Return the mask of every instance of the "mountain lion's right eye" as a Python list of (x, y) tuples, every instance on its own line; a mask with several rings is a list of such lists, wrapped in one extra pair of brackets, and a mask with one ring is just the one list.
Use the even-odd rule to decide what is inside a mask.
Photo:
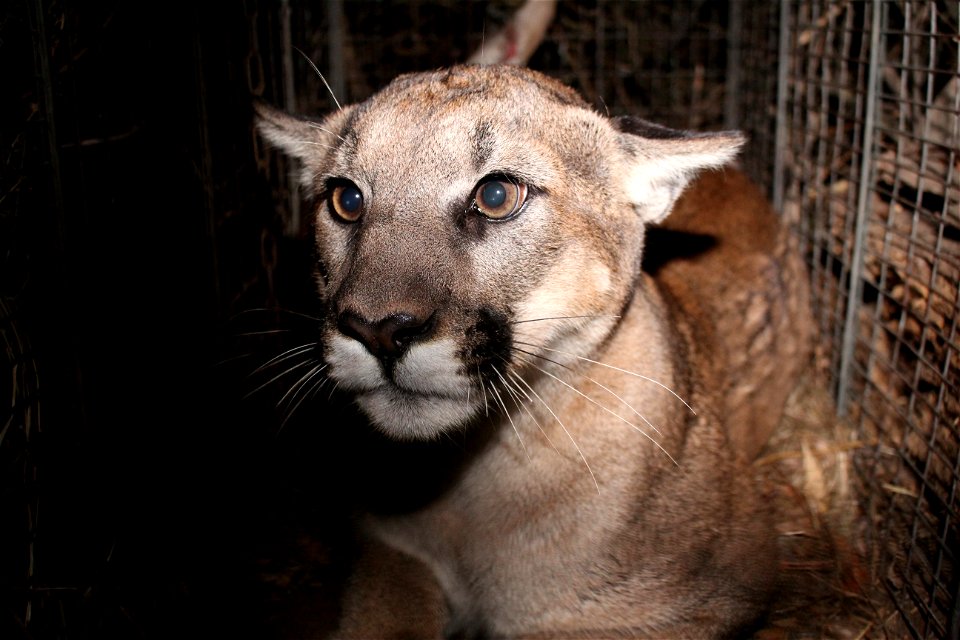
[(491, 220), (505, 220), (516, 214), (525, 202), (528, 190), (525, 184), (517, 184), (508, 179), (494, 178), (481, 183), (474, 193), (473, 207), (482, 215)]
[(330, 197), (330, 203), (333, 213), (340, 219), (345, 222), (356, 222), (361, 216), (363, 208), (363, 195), (355, 185), (347, 183), (335, 187)]

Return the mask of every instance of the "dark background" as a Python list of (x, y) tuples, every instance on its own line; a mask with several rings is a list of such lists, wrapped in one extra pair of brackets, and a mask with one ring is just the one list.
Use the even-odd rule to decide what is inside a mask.
[[(252, 3), (43, 2), (7, 3), (0, 18), (2, 192), (0, 291), (4, 301), (3, 336), (10, 368), (0, 375), (4, 395), (15, 389), (0, 443), (0, 559), (0, 636), (7, 638), (214, 637), (267, 634), (273, 586), (262, 554), (285, 534), (284, 505), (296, 499), (287, 492), (297, 427), (278, 438), (279, 420), (268, 397), (243, 398), (253, 388), (247, 376), (275, 345), (271, 340), (243, 341), (249, 326), (273, 326), (277, 316), (244, 309), (309, 308), (310, 249), (307, 232), (283, 235), (267, 177), (255, 164), (246, 63), (250, 55)], [(322, 449), (313, 453), (319, 465), (326, 455)]]

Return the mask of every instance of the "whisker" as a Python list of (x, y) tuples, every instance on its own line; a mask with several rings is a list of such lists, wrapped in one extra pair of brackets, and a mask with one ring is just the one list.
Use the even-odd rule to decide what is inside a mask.
[[(293, 416), (303, 402), (309, 398), (314, 398), (316, 393), (330, 380), (325, 376), (319, 376), (317, 380), (312, 385), (309, 390), (302, 394), (300, 398), (289, 410), (280, 425), (277, 431), (277, 436), (284, 429), (287, 423)], [(310, 375), (314, 375), (314, 372), (319, 373), (315, 368)], [(325, 367), (321, 367), (321, 371)]]
[(518, 394), (522, 393), (529, 403), (533, 401), (530, 397), (516, 381), (517, 374), (507, 371), (508, 375), (514, 379), (512, 383), (505, 382), (507, 390), (510, 393), (518, 407), (523, 409), (529, 415), (552, 448), (559, 454), (559, 450), (548, 435), (526, 403), (522, 402)]
[(244, 399), (249, 398), (271, 384), (295, 370), (311, 364), (311, 361), (307, 360), (296, 364), (270, 379), (265, 382), (248, 393), (244, 395)]
[(300, 318), (309, 320), (318, 323), (322, 321), (322, 318), (307, 313), (286, 309), (282, 309), (279, 311), (286, 315), (293, 316)]
[(651, 442), (659, 449), (677, 466), (680, 466), (670, 453), (659, 443), (645, 431), (636, 425), (574, 387), (548, 371), (525, 358), (520, 358), (520, 360), (537, 369), (546, 375), (551, 377), (598, 407), (609, 413), (633, 428)]
[(598, 381), (590, 377), (583, 374), (578, 374), (599, 387), (614, 397), (622, 404), (628, 408), (644, 422), (648, 426), (659, 435), (663, 435), (661, 431), (632, 405), (615, 392)]
[(307, 122), (308, 126), (315, 129), (319, 130), (334, 136), (341, 140), (343, 142), (347, 141), (340, 135), (335, 132), (328, 129), (318, 124), (311, 122)]
[(263, 371), (264, 370), (291, 358), (304, 354), (316, 347), (316, 343), (307, 343), (287, 350), (277, 355), (255, 369), (250, 375), (251, 377)]
[(485, 18), (482, 25), (481, 46), (480, 50), (481, 54), (481, 58), (483, 58), (485, 50), (485, 36), (486, 20)]
[[(491, 385), (491, 390), (502, 408), (515, 433), (528, 460), (530, 460), (530, 456), (517, 428), (513, 420), (510, 412), (495, 385)], [(506, 385), (506, 381), (496, 367), (492, 367), (494, 371)]]
[(292, 47), (295, 49), (305, 58), (308, 63), (320, 78), (330, 94), (338, 110), (342, 111), (342, 108), (334, 93), (321, 72), (309, 57), (303, 51), (296, 47)]
[(337, 390), (340, 383), (339, 381), (334, 381), (334, 383), (331, 388), (330, 392), (328, 395), (327, 402), (332, 401), (333, 397)]
[(229, 364), (252, 357), (255, 354), (251, 353), (243, 353), (223, 358), (219, 360), (211, 365), (215, 368), (223, 367)]
[(287, 333), (292, 330), (286, 329), (272, 329), (270, 330), (251, 331), (235, 334), (238, 337), (250, 337), (268, 335), (272, 335), (282, 333)]
[(599, 495), (600, 492), (599, 485), (597, 479), (580, 448), (561, 420), (537, 392), (522, 378), (518, 378), (546, 409), (554, 418), (570, 440), (588, 471), (594, 483)]
[(245, 309), (231, 316), (230, 320), (236, 320), (246, 315), (257, 313), (275, 313), (300, 317), (318, 322), (321, 319), (304, 313), (282, 308), (256, 307), (258, 308)]
[(305, 144), (310, 145), (319, 146), (326, 149), (331, 151), (335, 151), (337, 149), (334, 147), (320, 142), (314, 141), (310, 141), (301, 139), (297, 141), (300, 144)]
[(517, 344), (521, 344), (535, 348), (539, 348), (548, 351), (576, 358), (576, 359), (594, 364), (648, 381), (662, 388), (668, 392), (681, 402), (693, 415), (697, 415), (696, 412), (684, 399), (671, 389), (657, 380), (641, 374), (587, 358), (576, 354), (533, 344), (517, 341)]
[(520, 324), (524, 323), (548, 321), (561, 320), (586, 319), (609, 318), (619, 319), (622, 316), (613, 314), (599, 314), (597, 315), (589, 315), (567, 316), (549, 317), (511, 321), (507, 324)]
[(288, 391), (281, 397), (275, 405), (279, 408), (287, 399), (292, 394), (295, 399), (297, 393), (301, 386), (306, 384), (315, 374), (323, 371), (327, 365), (322, 363), (320, 363), (315, 366), (292, 385)]
[[(581, 377), (598, 386), (618, 400), (635, 414), (648, 426), (659, 435), (662, 435), (661, 431), (634, 407), (628, 402), (610, 388), (591, 377), (576, 370), (565, 364), (538, 354), (515, 347), (514, 350), (529, 356), (541, 359), (561, 367)], [(529, 344), (527, 343), (517, 342), (520, 344)]]
[(485, 381), (481, 374), (478, 365), (477, 370), (477, 375), (480, 382), (480, 386), (484, 403), (484, 416), (489, 418), (489, 412), (487, 396)]

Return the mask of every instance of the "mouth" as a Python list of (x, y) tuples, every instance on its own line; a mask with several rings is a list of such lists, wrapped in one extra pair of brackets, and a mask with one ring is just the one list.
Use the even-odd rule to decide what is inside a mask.
[(463, 401), (465, 400), (466, 393), (458, 393), (435, 391), (426, 391), (419, 389), (413, 389), (397, 383), (393, 381), (384, 386), (386, 386), (399, 395), (399, 396), (413, 400), (421, 399), (428, 400), (433, 399), (440, 400)]
[(470, 421), (482, 407), (482, 393), (477, 390), (476, 381), (466, 374), (454, 339), (441, 339), (414, 346), (386, 372), (381, 362), (355, 340), (337, 334), (330, 342), (326, 360), (331, 366), (330, 374), (340, 388), (353, 394), (356, 404), (373, 424), (388, 435), (402, 439), (430, 439), (445, 431), (456, 429)]

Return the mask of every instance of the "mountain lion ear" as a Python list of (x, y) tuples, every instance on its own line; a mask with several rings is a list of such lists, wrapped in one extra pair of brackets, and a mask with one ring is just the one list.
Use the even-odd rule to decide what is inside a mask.
[(306, 176), (314, 175), (325, 162), (330, 153), (341, 143), (342, 139), (337, 133), (343, 126), (353, 107), (348, 106), (333, 113), (323, 120), (317, 122), (285, 113), (260, 101), (255, 101), (254, 106), (256, 114), (256, 126), (262, 137), (287, 155), (300, 161)]
[(627, 164), (624, 187), (628, 197), (645, 222), (656, 223), (667, 217), (674, 203), (688, 183), (703, 169), (720, 167), (733, 159), (746, 140), (742, 133), (735, 131), (712, 133), (695, 133), (671, 129), (636, 118), (627, 116), (613, 119), (613, 124), (620, 132), (620, 144), (626, 152)]

